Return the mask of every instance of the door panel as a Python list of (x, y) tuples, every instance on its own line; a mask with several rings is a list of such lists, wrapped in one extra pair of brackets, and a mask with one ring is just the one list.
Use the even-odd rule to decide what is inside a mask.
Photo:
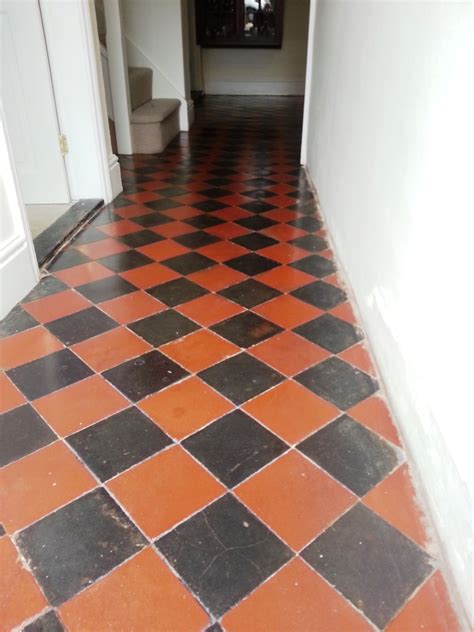
[(59, 147), (59, 129), (47, 53), (38, 0), (1, 0), (0, 6), (2, 93), (4, 111), (23, 202), (27, 204), (66, 203), (70, 201), (64, 160)]

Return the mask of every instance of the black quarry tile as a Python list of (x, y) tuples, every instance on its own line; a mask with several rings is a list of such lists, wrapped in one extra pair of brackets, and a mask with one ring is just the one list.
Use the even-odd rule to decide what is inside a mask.
[(29, 404), (25, 404), (6, 413), (0, 414), (0, 467), (39, 449), (55, 440), (56, 436), (50, 428)]
[(101, 311), (95, 307), (91, 307), (86, 309), (50, 322), (44, 325), (48, 330), (66, 345), (71, 345), (105, 332), (117, 327), (117, 323)]
[(321, 309), (328, 310), (333, 308), (347, 300), (346, 293), (342, 290), (329, 283), (322, 281), (317, 281), (294, 290), (291, 294), (295, 297)]
[(170, 309), (134, 322), (128, 325), (129, 328), (155, 347), (161, 346), (161, 345), (184, 336), (200, 328), (197, 324), (172, 309)]
[(18, 304), (11, 310), (5, 318), (0, 321), (0, 339), (16, 334), (36, 326), (40, 324)]
[(227, 319), (211, 327), (213, 331), (242, 348), (247, 348), (269, 338), (282, 331), (281, 327), (249, 311), (247, 311)]
[(355, 344), (363, 338), (361, 331), (349, 323), (330, 314), (325, 314), (294, 329), (295, 332), (312, 342), (336, 354)]
[(156, 286), (147, 290), (147, 292), (162, 302), (171, 307), (176, 306), (202, 296), (208, 293), (207, 290), (185, 278), (178, 278)]

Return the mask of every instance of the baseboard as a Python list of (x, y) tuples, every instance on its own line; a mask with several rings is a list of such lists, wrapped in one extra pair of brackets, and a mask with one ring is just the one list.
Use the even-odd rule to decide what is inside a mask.
[(298, 81), (249, 81), (245, 82), (233, 81), (206, 80), (205, 85), (205, 93), (213, 95), (263, 95), (286, 96), (297, 96), (304, 95), (305, 84), (304, 80)]
[(109, 203), (119, 195), (123, 190), (123, 186), (122, 182), (120, 166), (118, 158), (115, 154), (112, 154), (109, 159), (109, 170), (112, 196), (111, 200), (105, 200), (104, 199), (105, 203)]

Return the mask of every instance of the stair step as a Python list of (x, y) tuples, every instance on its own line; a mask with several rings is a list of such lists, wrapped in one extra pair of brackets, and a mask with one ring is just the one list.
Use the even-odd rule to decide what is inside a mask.
[(153, 99), (133, 111), (131, 117), (131, 121), (132, 149), (134, 154), (150, 154), (162, 152), (165, 148), (179, 133), (179, 111), (180, 101), (177, 99), (164, 99)]
[(153, 72), (151, 68), (143, 67), (129, 67), (128, 70), (129, 86), (131, 109), (132, 111), (151, 100), (152, 96), (152, 90)]

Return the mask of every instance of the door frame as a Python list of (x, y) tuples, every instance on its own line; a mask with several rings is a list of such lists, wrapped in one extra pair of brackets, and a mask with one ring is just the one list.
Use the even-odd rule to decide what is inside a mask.
[(308, 145), (309, 141), (308, 136), (309, 124), (309, 120), (311, 109), (311, 99), (313, 79), (314, 60), (316, 47), (316, 40), (317, 4), (318, 0), (310, 0), (310, 7), (308, 29), (308, 37), (305, 82), (304, 106), (303, 117), (301, 145), (300, 161), (301, 165), (306, 166), (308, 158)]

